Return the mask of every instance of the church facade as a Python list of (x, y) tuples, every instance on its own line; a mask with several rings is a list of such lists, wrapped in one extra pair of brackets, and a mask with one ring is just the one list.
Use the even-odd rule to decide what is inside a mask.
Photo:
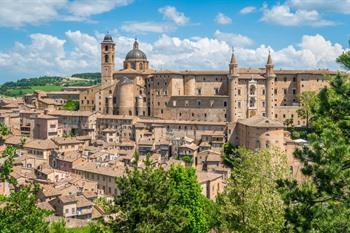
[(334, 72), (326, 70), (275, 70), (270, 53), (264, 68), (239, 68), (234, 52), (228, 62), (228, 70), (206, 71), (201, 70), (189, 71), (164, 70), (158, 71), (151, 69), (146, 55), (139, 47), (137, 40), (134, 42), (132, 50), (127, 54), (123, 63), (123, 69), (115, 71), (115, 55), (117, 46), (110, 35), (106, 35), (101, 44), (101, 84), (82, 91), (80, 95), (80, 109), (84, 111), (96, 111), (102, 114), (147, 117), (165, 120), (214, 122), (225, 122), (229, 124), (256, 116), (262, 116), (283, 123), (288, 121), (297, 126), (305, 125), (305, 120), (298, 117), (297, 110), (300, 104), (297, 97), (304, 91), (318, 91), (328, 85), (324, 75), (334, 74)]

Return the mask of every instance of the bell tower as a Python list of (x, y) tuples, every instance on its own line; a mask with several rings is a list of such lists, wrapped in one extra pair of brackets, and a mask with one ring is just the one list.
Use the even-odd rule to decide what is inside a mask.
[(114, 43), (111, 35), (107, 33), (104, 38), (104, 39), (101, 44), (101, 79), (102, 85), (110, 83), (113, 81), (113, 75), (115, 64), (115, 43)]
[(273, 64), (271, 55), (269, 50), (268, 60), (267, 58), (267, 60), (265, 76), (266, 80), (266, 105), (265, 103), (266, 109), (266, 117), (271, 119), (274, 118), (274, 96), (275, 82), (275, 78), (276, 76), (273, 69)]
[(235, 89), (238, 85), (239, 74), (238, 65), (234, 52), (233, 48), (230, 62), (229, 66), (228, 85), (229, 106), (228, 111), (228, 121), (232, 122), (236, 122), (238, 120), (237, 113), (235, 110), (235, 94), (236, 90)]

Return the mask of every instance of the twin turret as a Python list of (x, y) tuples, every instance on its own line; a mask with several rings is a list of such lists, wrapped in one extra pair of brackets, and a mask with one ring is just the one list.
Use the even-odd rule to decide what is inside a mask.
[[(232, 51), (231, 59), (229, 64), (228, 87), (228, 94), (230, 103), (228, 107), (228, 118), (227, 120), (231, 122), (235, 122), (241, 117), (237, 111), (236, 112), (238, 103), (237, 98), (240, 95), (237, 93), (239, 84), (239, 70), (237, 60), (235, 56), (234, 51)], [(273, 104), (274, 96), (274, 89), (275, 75), (273, 69), (273, 65), (272, 58), (270, 52), (269, 53), (267, 61), (265, 68), (265, 75), (266, 81), (265, 85), (266, 89), (265, 100), (266, 104), (265, 105), (265, 116), (269, 118), (274, 118), (274, 102)]]

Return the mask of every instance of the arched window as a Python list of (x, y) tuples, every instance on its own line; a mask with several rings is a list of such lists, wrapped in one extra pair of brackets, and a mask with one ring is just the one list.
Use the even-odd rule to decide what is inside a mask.
[(253, 84), (251, 87), (250, 85), (250, 95), (255, 95), (255, 92), (256, 88)]
[(255, 98), (251, 97), (249, 103), (250, 108), (251, 107), (255, 107), (255, 102), (256, 102)]
[(143, 70), (143, 64), (141, 62), (139, 65), (139, 69), (142, 70)]
[(105, 49), (105, 51), (108, 51), (108, 46), (106, 44)]
[(104, 61), (105, 59), (105, 63), (109, 63), (109, 57), (106, 53), (105, 57)]

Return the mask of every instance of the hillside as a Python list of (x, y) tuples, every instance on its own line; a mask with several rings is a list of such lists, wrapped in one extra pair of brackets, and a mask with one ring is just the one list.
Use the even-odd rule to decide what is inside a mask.
[(21, 79), (16, 81), (7, 82), (0, 86), (0, 91), (1, 95), (14, 97), (32, 93), (37, 90), (40, 90), (48, 92), (53, 91), (59, 91), (63, 89), (63, 87), (72, 86), (88, 86), (95, 85), (100, 83), (100, 73), (77, 73), (79, 74), (74, 74), (70, 77), (48, 76), (28, 78)]

